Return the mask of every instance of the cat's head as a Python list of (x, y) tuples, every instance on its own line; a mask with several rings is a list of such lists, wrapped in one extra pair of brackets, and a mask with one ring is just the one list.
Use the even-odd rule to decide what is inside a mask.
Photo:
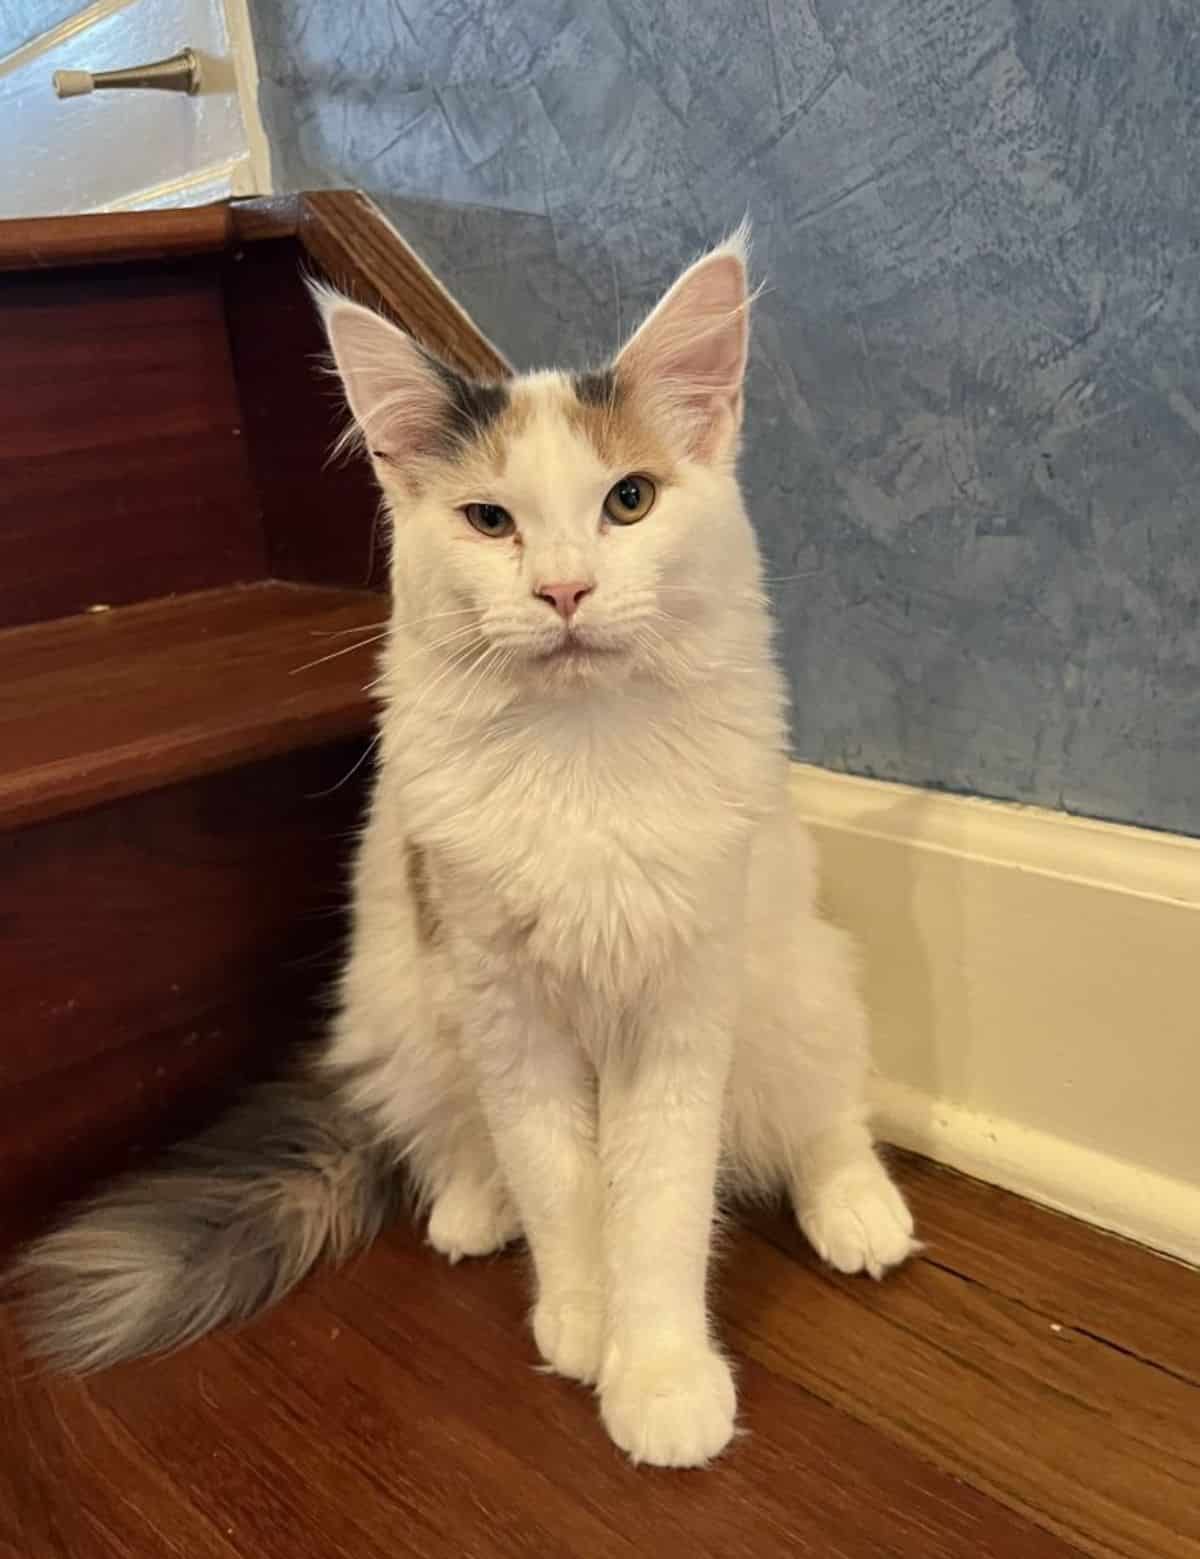
[(506, 676), (545, 681), (622, 677), (634, 670), (675, 679), (699, 664), (723, 618), (757, 590), (758, 557), (740, 499), (735, 470), (748, 337), (747, 234), (742, 230), (685, 271), (609, 366), (584, 375), (545, 370), (485, 385), (444, 366), (388, 320), (334, 293), (320, 292), (318, 301), (349, 405), (393, 515), (393, 591), (406, 633), (469, 660), (472, 647), (494, 649)]

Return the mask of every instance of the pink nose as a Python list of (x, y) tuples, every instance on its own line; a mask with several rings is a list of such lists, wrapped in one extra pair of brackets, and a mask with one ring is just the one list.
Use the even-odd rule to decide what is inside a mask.
[(569, 621), (576, 611), (580, 603), (595, 587), (587, 581), (571, 581), (540, 584), (534, 590), (535, 596), (551, 605), (565, 621)]

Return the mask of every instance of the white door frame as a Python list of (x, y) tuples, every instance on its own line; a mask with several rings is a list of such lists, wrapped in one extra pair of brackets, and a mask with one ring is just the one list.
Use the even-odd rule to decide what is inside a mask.
[[(107, 197), (95, 202), (73, 197), (68, 210), (108, 211), (195, 205), (226, 197), (273, 193), (270, 151), (258, 104), (258, 71), (247, 0), (205, 0), (199, 9), (215, 41), (223, 25), (226, 44), (224, 59), (207, 58), (209, 88), (234, 94), (241, 125), (228, 119), (217, 157), (205, 154), (199, 134), (196, 166), (181, 166), (177, 155), (171, 177), (156, 183), (137, 182), (133, 189), (108, 188)], [(0, 59), (0, 112), (3, 116), (6, 79), (14, 83), (35, 81), (38, 95), (24, 101), (40, 103), (41, 78), (49, 96), (53, 71), (63, 63), (94, 69), (86, 47), (87, 35), (103, 24), (120, 27), (121, 13), (128, 12), (135, 32), (140, 0), (91, 0), (72, 15)], [(166, 54), (194, 40), (163, 33), (160, 49), (156, 23), (150, 54)], [(5, 159), (21, 155), (21, 117), (6, 133)], [(82, 131), (90, 101), (59, 103), (54, 113), (77, 114)], [(141, 58), (101, 59), (102, 66), (141, 64)], [(41, 214), (36, 210), (0, 208), (0, 216)], [(130, 49), (139, 56), (146, 48), (144, 35)], [(116, 107), (113, 102), (94, 105), (106, 114)], [(36, 136), (31, 133), (30, 150), (37, 154)], [(81, 61), (71, 57), (78, 52), (86, 57)], [(62, 142), (57, 132), (50, 139)]]

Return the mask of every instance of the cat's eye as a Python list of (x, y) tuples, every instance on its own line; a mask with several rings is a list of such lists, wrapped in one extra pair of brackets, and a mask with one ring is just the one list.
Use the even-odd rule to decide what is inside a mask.
[(631, 474), (624, 477), (611, 488), (605, 499), (603, 507), (606, 517), (615, 524), (630, 525), (642, 520), (652, 508), (656, 497), (656, 489), (654, 483), (644, 475)]
[(501, 506), (487, 503), (470, 503), (465, 505), (462, 511), (470, 524), (479, 533), (490, 538), (501, 538), (511, 536), (515, 531), (515, 524), (509, 512)]

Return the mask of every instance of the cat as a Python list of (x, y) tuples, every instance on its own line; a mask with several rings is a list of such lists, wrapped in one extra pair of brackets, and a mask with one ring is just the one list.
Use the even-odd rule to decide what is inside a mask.
[(392, 516), (392, 611), (380, 678), (379, 762), (355, 874), (353, 936), (336, 1018), (322, 1055), (291, 1079), (260, 1088), (201, 1137), (179, 1144), (154, 1172), (120, 1181), (28, 1252), (35, 1346), (60, 1366), (82, 1370), (179, 1344), (279, 1297), (322, 1257), (339, 1258), (370, 1239), (399, 1209), (403, 1179), (427, 1222), (428, 1242), (452, 1262), (493, 1252), (523, 1236), (533, 1257), (535, 1346), (551, 1370), (596, 1387), (607, 1433), (635, 1462), (688, 1467), (715, 1458), (735, 1430), (735, 1381), (710, 1325), (706, 1289), (717, 1194), (787, 1192), (809, 1242), (836, 1270), (880, 1275), (914, 1250), (912, 1217), (875, 1153), (863, 1110), (868, 1038), (848, 938), (818, 915), (813, 844), (789, 807), (784, 684), (775, 659), (759, 554), (736, 479), (750, 308), (746, 232), (740, 231), (687, 269), (606, 369), (579, 375), (544, 370), (490, 385), (464, 379), (379, 315), (328, 290), (317, 298), (348, 404)]

